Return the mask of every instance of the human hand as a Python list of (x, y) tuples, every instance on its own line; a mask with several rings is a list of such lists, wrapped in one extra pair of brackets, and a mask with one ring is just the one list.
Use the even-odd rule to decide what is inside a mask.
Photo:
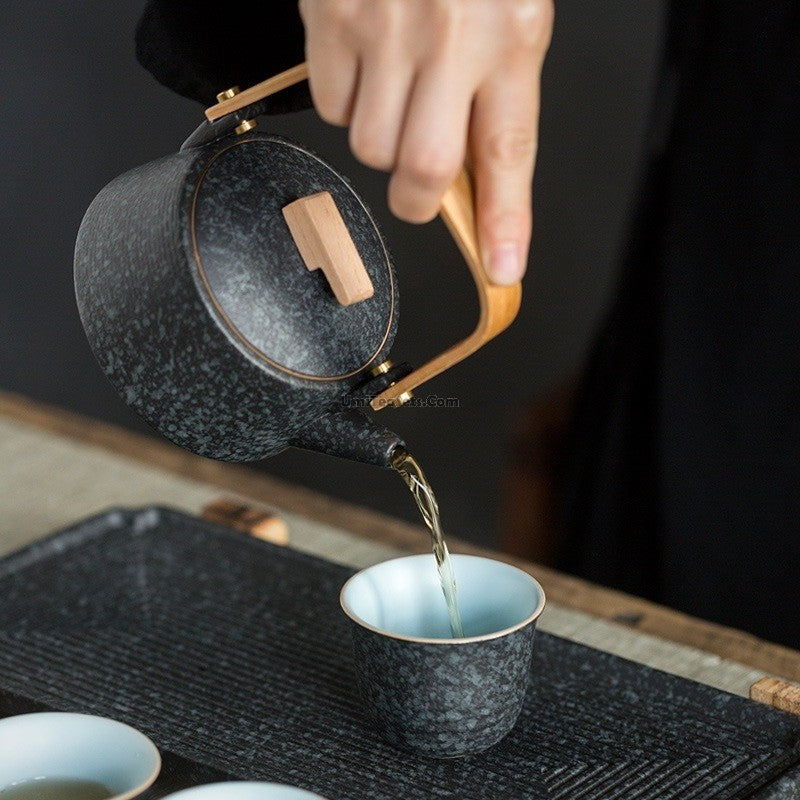
[(312, 97), (320, 117), (333, 124), (349, 127), (350, 146), (357, 158), (369, 166), (391, 172), (388, 203), (393, 214), (408, 222), (426, 222), (437, 215), (443, 194), (455, 179), (468, 153), (475, 175), (478, 231), (485, 265), (491, 280), (500, 284), (514, 284), (524, 275), (531, 235), (531, 186), (536, 153), (541, 70), (552, 32), (553, 0), (300, 0), (299, 5), (306, 31), (306, 52)]

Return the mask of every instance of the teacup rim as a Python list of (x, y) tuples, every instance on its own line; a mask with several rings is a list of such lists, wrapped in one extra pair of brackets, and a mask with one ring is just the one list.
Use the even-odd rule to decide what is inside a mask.
[(539, 601), (533, 612), (520, 622), (497, 631), (475, 636), (452, 638), (419, 637), (390, 632), (369, 623), (346, 606), (344, 599), (345, 592), (349, 584), (365, 572), (380, 565), (412, 559), (431, 558), (429, 554), (411, 554), (385, 560), (361, 569), (347, 579), (340, 590), (339, 597), (340, 605), (345, 615), (361, 627), (372, 632), (385, 637), (412, 643), (431, 645), (465, 645), (484, 642), (502, 638), (521, 630), (536, 621), (544, 610), (546, 603), (546, 596), (543, 588), (539, 581), (529, 573), (512, 564), (498, 559), (470, 554), (452, 553), (450, 558), (464, 558), (495, 562), (518, 572), (534, 583), (539, 595)]
[(0, 718), (0, 725), (10, 724), (14, 721), (29, 718), (57, 717), (62, 718), (87, 718), (101, 721), (126, 728), (139, 736), (152, 751), (154, 755), (154, 765), (153, 769), (146, 779), (127, 791), (122, 793), (115, 794), (108, 800), (131, 800), (141, 794), (153, 785), (161, 772), (162, 764), (161, 753), (151, 738), (141, 731), (133, 726), (110, 717), (94, 714), (79, 712), (53, 711), (47, 711), (31, 712)]
[(327, 800), (323, 796), (309, 790), (294, 785), (270, 781), (252, 780), (233, 780), (231, 781), (217, 781), (206, 784), (198, 784), (180, 789), (165, 796), (162, 800), (181, 800), (185, 797), (200, 796), (207, 794), (212, 794), (216, 790), (223, 788), (235, 795), (241, 790), (254, 789), (290, 789), (294, 793), (300, 793), (316, 800)]

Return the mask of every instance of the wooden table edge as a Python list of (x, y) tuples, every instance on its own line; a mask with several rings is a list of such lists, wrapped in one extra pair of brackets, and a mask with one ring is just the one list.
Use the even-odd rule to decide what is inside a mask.
[[(402, 550), (419, 553), (427, 550), (427, 534), (422, 528), (378, 512), (324, 495), (239, 465), (213, 461), (187, 452), (167, 442), (9, 392), (0, 390), (0, 414), (16, 422), (69, 438), (198, 481), (214, 485), (227, 492), (313, 519)], [(748, 633), (702, 620), (634, 596), (592, 584), (549, 568), (453, 539), (452, 550), (470, 554), (498, 556), (532, 574), (540, 581), (550, 602), (569, 609), (580, 611), (615, 624), (695, 648), (741, 664), (792, 680), (800, 681), (800, 651), (762, 640)]]

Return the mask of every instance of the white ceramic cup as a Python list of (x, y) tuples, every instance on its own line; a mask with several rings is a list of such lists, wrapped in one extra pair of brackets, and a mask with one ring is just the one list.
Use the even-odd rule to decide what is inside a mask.
[(163, 800), (326, 800), (319, 795), (294, 787), (281, 784), (262, 782), (226, 782), (209, 784), (186, 789), (170, 795)]
[(113, 800), (129, 800), (142, 792), (153, 783), (160, 771), (161, 759), (158, 750), (150, 739), (134, 728), (114, 720), (85, 714), (46, 712), (10, 717), (0, 720), (0, 791), (20, 783), (42, 779), (66, 779), (90, 781), (104, 785), (113, 793)]

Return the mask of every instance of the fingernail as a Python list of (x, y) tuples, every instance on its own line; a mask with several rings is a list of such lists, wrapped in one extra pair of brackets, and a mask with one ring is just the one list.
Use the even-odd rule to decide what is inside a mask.
[(503, 243), (496, 246), (491, 252), (488, 262), (489, 277), (496, 283), (506, 285), (517, 283), (522, 278), (522, 266), (517, 245), (513, 243)]

